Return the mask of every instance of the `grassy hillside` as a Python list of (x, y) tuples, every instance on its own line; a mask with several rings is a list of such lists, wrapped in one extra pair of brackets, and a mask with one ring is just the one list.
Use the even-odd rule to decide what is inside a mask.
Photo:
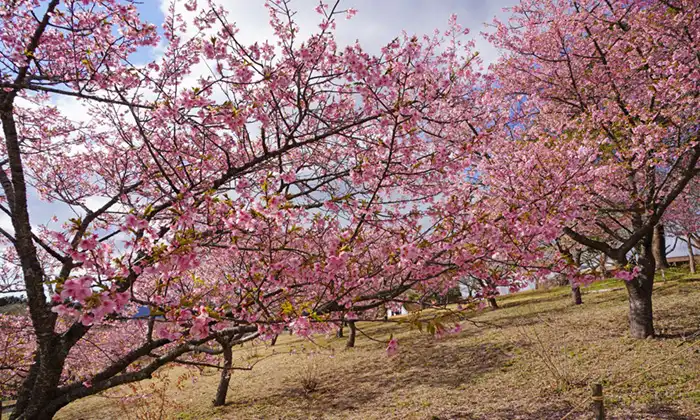
[[(571, 411), (569, 418), (591, 418), (588, 398), (592, 381), (604, 383), (605, 402), (610, 418), (689, 419), (700, 417), (700, 278), (675, 273), (656, 285), (654, 300), (656, 330), (662, 337), (648, 340), (634, 340), (627, 337), (627, 301), (623, 283), (613, 280), (598, 283), (584, 290), (584, 305), (572, 307), (567, 288), (526, 292), (500, 298), (501, 309), (476, 313), (474, 323), (464, 322), (462, 332), (438, 339), (403, 324), (359, 323), (359, 329), (380, 343), (358, 333), (357, 348), (344, 351), (344, 339), (319, 337), (315, 344), (285, 335), (274, 348), (244, 346), (235, 352), (236, 362), (240, 367), (257, 361), (253, 370), (234, 372), (226, 406), (215, 410), (211, 404), (218, 381), (218, 372), (206, 371), (193, 382), (185, 369), (175, 368), (160, 372), (157, 379), (137, 385), (136, 391), (150, 394), (123, 407), (114, 396), (132, 390), (124, 389), (74, 403), (58, 413), (60, 419), (164, 418), (183, 419), (320, 418), (397, 419), (559, 419)], [(393, 357), (386, 356), (385, 343), (391, 334), (399, 340), (399, 353)], [(316, 382), (317, 388), (309, 393), (303, 387)]]

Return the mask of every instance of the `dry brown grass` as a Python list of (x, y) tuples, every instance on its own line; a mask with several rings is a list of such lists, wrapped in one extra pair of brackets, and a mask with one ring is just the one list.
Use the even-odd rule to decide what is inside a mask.
[[(502, 309), (480, 313), (474, 319), (496, 325), (478, 327), (465, 323), (462, 333), (438, 339), (403, 325), (359, 323), (359, 328), (373, 337), (386, 341), (391, 333), (399, 340), (399, 354), (388, 359), (383, 345), (358, 334), (356, 349), (343, 350), (344, 340), (331, 337), (318, 338), (323, 347), (312, 357), (318, 387), (310, 393), (303, 385), (310, 365), (308, 353), (314, 345), (289, 336), (282, 336), (274, 348), (240, 348), (236, 354), (240, 366), (275, 352), (280, 354), (261, 360), (252, 371), (236, 371), (233, 376), (226, 406), (215, 410), (211, 404), (218, 381), (216, 371), (200, 377), (196, 383), (187, 382), (180, 390), (171, 384), (165, 397), (169, 400), (162, 418), (186, 420), (193, 419), (313, 418), (398, 419), (557, 419), (568, 413), (588, 396), (591, 382), (604, 383), (605, 401), (610, 418), (653, 419), (700, 419), (700, 337), (686, 338), (700, 329), (700, 278), (658, 283), (654, 298), (656, 328), (662, 338), (641, 341), (628, 338), (626, 326), (627, 306), (625, 291), (613, 283), (606, 292), (593, 293), (593, 288), (584, 294), (584, 306), (571, 306), (566, 288), (519, 294), (501, 299)], [(135, 408), (124, 411), (114, 399), (98, 396), (71, 404), (59, 413), (59, 419), (115, 419), (142, 418)], [(591, 418), (588, 402), (568, 418)], [(184, 371), (176, 367), (162, 374), (174, 378)], [(150, 404), (160, 406), (155, 393)]]

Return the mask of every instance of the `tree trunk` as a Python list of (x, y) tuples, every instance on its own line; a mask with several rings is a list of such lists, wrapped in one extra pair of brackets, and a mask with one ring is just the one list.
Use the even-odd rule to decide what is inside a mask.
[(50, 404), (55, 396), (58, 388), (66, 357), (56, 339), (41, 342), (29, 374), (24, 382), (16, 405), (10, 418), (28, 420), (50, 420), (67, 402), (59, 405)]
[(39, 352), (35, 353), (33, 362), (30, 367), (27, 377), (23, 381), (21, 387), (18, 393), (18, 397), (11, 415), (9, 419), (14, 420), (17, 416), (25, 411), (29, 402), (39, 369), (40, 363)]
[(489, 305), (492, 309), (498, 309), (498, 305), (495, 297), (490, 297), (488, 298), (487, 298)]
[(275, 346), (277, 340), (279, 335), (277, 334), (275, 335), (274, 336), (271, 341), (271, 346)]
[(690, 233), (689, 238), (696, 248), (700, 249), (700, 237), (699, 237), (696, 235), (691, 234)]
[[(74, 341), (69, 332), (62, 336), (54, 332), (57, 316), (52, 312), (45, 293), (44, 272), (35, 247), (29, 215), (27, 185), (24, 171), (20, 141), (14, 116), (14, 100), (17, 95), (17, 91), (3, 91), (0, 95), (0, 119), (4, 136), (6, 160), (9, 166), (10, 178), (2, 168), (3, 175), (0, 179), (3, 191), (12, 215), (11, 220), (15, 235), (14, 247), (21, 264), (23, 279), (28, 302), (28, 308), (37, 344), (36, 355), (30, 370), (19, 391), (17, 402), (11, 418), (16, 419), (21, 418), (25, 420), (50, 419), (60, 408), (46, 408), (57, 393), (66, 357)], [(28, 48), (28, 53), (33, 53), (37, 46), (39, 38), (48, 25), (48, 19), (44, 19), (33, 36), (34, 44)], [(59, 0), (53, 0), (48, 4), (46, 16), (51, 15), (59, 3)], [(20, 85), (25, 80), (19, 79)]]
[(350, 333), (346, 344), (346, 348), (353, 348), (355, 345), (356, 334), (356, 330), (355, 321), (348, 321), (348, 325), (350, 330)]
[(643, 253), (639, 261), (641, 270), (637, 277), (625, 283), (628, 292), (629, 304), (629, 317), (630, 333), (632, 337), (642, 339), (654, 336), (652, 301), (652, 295), (655, 267), (655, 262), (654, 258), (646, 253)]
[(688, 243), (688, 249), (689, 263), (690, 273), (696, 273), (695, 259), (694, 257), (693, 242), (691, 236), (692, 235), (687, 235)]
[(220, 343), (222, 347), (223, 351), (224, 362), (219, 384), (214, 402), (214, 406), (223, 406), (225, 403), (232, 372), (232, 350), (231, 346), (227, 340), (221, 340)]
[(341, 338), (344, 337), (344, 329), (342, 321), (337, 331), (336, 336), (337, 338)]
[(665, 230), (663, 224), (659, 223), (654, 227), (653, 236), (653, 244), (652, 246), (653, 254), (656, 264), (656, 269), (667, 269), (669, 266), (666, 256), (666, 251)]
[(582, 299), (581, 295), (580, 286), (576, 285), (575, 287), (572, 283), (571, 290), (572, 300), (574, 305), (578, 305), (582, 304)]
[(601, 277), (604, 279), (608, 276), (606, 264), (607, 262), (607, 256), (605, 253), (601, 253), (600, 260), (600, 265)]

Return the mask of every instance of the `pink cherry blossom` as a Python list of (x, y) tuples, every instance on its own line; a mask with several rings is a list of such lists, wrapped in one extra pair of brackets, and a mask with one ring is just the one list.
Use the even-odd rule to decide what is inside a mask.
[(82, 277), (69, 279), (64, 282), (60, 296), (64, 299), (74, 299), (79, 302), (83, 303), (86, 299), (92, 295), (92, 291), (90, 287), (94, 278), (88, 276), (84, 276)]
[(397, 339), (393, 338), (391, 339), (390, 339), (386, 348), (386, 352), (388, 356), (395, 356), (398, 351), (398, 343)]

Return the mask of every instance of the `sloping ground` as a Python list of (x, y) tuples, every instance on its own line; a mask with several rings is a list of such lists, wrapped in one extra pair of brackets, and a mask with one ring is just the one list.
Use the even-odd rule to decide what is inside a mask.
[[(592, 419), (589, 397), (591, 382), (603, 382), (608, 418), (653, 419), (700, 419), (700, 277), (657, 283), (654, 300), (656, 330), (662, 338), (639, 341), (627, 337), (627, 301), (623, 285), (615, 281), (602, 282), (584, 291), (584, 305), (571, 306), (567, 288), (522, 293), (500, 299), (501, 309), (479, 313), (473, 319), (484, 324), (463, 323), (463, 332), (438, 339), (402, 324), (359, 324), (360, 329), (383, 344), (358, 334), (357, 348), (343, 351), (344, 339), (320, 338), (315, 355), (308, 355), (314, 344), (285, 335), (274, 348), (240, 348), (236, 354), (238, 366), (258, 362), (252, 371), (236, 371), (232, 377), (227, 406), (215, 410), (211, 404), (218, 381), (218, 372), (208, 371), (193, 383), (182, 368), (169, 369), (158, 378), (137, 386), (136, 392), (149, 392), (149, 397), (123, 404), (113, 396), (97, 396), (72, 404), (59, 413), (59, 419), (164, 418), (183, 419), (324, 418), (374, 419), (556, 419), (563, 418)], [(390, 333), (399, 340), (399, 353), (389, 358), (384, 350)], [(304, 383), (318, 383), (314, 392), (304, 392)]]

